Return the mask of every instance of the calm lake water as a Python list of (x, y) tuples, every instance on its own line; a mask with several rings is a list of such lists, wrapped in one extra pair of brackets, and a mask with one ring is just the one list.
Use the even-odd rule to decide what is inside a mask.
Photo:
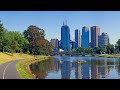
[(41, 79), (120, 79), (120, 59), (115, 58), (111, 58), (95, 57), (77, 57), (61, 56), (54, 56), (54, 58), (52, 59), (34, 63), (29, 66), (31, 71), (36, 77), (36, 78)]

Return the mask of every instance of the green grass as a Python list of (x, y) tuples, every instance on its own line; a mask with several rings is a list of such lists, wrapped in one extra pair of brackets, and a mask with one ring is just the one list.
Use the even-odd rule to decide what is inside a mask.
[(0, 52), (0, 64), (2, 64), (13, 60), (24, 59), (33, 58), (33, 56), (26, 54), (15, 53), (12, 55), (11, 53), (3, 52), (5, 53)]
[(101, 54), (96, 56), (101, 57), (114, 58), (120, 58), (120, 54)]
[(16, 68), (19, 74), (22, 79), (35, 79), (34, 75), (33, 75), (29, 69), (29, 67), (28, 67), (30, 64), (35, 62), (38, 61), (46, 60), (47, 59), (51, 57), (49, 56), (38, 56), (34, 59), (28, 59), (19, 61), (16, 65)]

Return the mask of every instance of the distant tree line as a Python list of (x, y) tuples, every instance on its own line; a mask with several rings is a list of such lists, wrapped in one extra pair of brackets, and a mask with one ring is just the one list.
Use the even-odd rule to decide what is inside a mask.
[(81, 53), (88, 54), (106, 54), (104, 53), (111, 54), (119, 54), (120, 52), (120, 38), (116, 43), (115, 45), (109, 43), (106, 47), (100, 47), (102, 46), (91, 48), (84, 48), (80, 47), (75, 50), (70, 51), (72, 52), (75, 53), (79, 53), (83, 54)]
[(49, 54), (52, 50), (52, 46), (48, 40), (46, 39), (45, 38), (45, 32), (44, 30), (39, 28), (36, 26), (31, 25), (27, 28), (28, 29), (23, 31), (25, 32), (21, 33), (16, 31), (8, 31), (8, 30), (4, 28), (3, 24), (0, 21), (0, 52), (7, 52), (14, 53), (12, 52), (21, 53), (27, 53), (36, 55), (45, 54)]

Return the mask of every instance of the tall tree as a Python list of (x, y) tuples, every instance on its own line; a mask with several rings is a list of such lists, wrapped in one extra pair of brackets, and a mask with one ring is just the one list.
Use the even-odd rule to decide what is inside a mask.
[(105, 48), (100, 46), (99, 47), (95, 47), (93, 48), (93, 52), (97, 54), (100, 54), (105, 52)]
[(120, 53), (120, 39), (118, 39), (117, 43), (116, 41), (115, 49), (116, 53)]
[(25, 37), (26, 38), (27, 38), (30, 44), (29, 45), (29, 49), (31, 54), (38, 54), (38, 50), (40, 54), (40, 50), (43, 50), (41, 52), (45, 51), (43, 52), (46, 53), (50, 53), (52, 47), (51, 46), (50, 42), (49, 41), (45, 39), (45, 31), (42, 29), (36, 26), (30, 25), (27, 30), (26, 29), (23, 33)]
[(115, 49), (113, 44), (108, 44), (106, 48), (107, 51), (105, 51), (109, 54), (110, 54), (114, 53)]

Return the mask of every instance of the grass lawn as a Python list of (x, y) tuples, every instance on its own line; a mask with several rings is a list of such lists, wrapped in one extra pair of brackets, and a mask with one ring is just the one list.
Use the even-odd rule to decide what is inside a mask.
[(100, 57), (101, 57), (114, 58), (120, 58), (120, 54), (99, 54), (101, 55), (96, 55)]
[(33, 56), (26, 54), (14, 53), (13, 55), (10, 53), (5, 53), (7, 52), (4, 53), (0, 52), (0, 64), (1, 64), (14, 60), (22, 59), (26, 58), (24, 59), (33, 58)]
[(16, 64), (16, 68), (21, 78), (26, 79), (34, 79), (35, 78), (33, 74), (32, 75), (28, 67), (30, 63), (31, 64), (33, 62), (40, 61), (50, 58), (50, 56), (37, 56), (35, 57), (31, 55), (25, 54), (15, 53), (13, 54), (5, 52), (4, 53), (0, 52), (0, 64), (1, 64), (14, 60), (24, 59), (20, 61)]

